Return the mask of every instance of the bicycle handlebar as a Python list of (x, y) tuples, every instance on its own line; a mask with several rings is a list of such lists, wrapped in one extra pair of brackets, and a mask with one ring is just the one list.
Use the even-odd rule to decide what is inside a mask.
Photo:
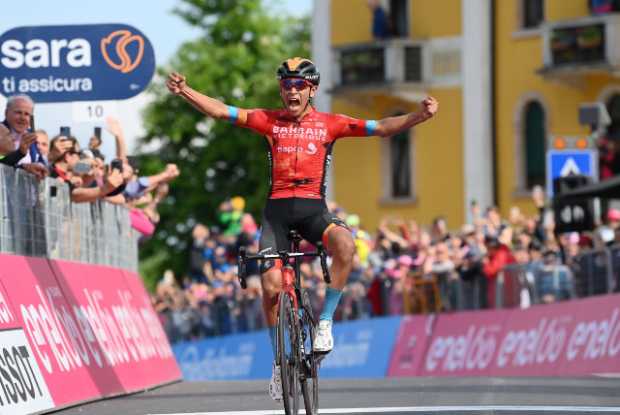
[(247, 284), (245, 279), (246, 275), (246, 262), (249, 261), (258, 260), (281, 259), (283, 263), (288, 263), (288, 260), (292, 258), (315, 257), (320, 257), (320, 261), (324, 279), (327, 284), (331, 283), (331, 278), (327, 264), (326, 255), (323, 245), (319, 242), (317, 245), (317, 251), (305, 253), (301, 252), (294, 252), (280, 251), (276, 254), (267, 254), (247, 255), (245, 247), (241, 247), (237, 258), (238, 266), (238, 276), (242, 289), (247, 289)]

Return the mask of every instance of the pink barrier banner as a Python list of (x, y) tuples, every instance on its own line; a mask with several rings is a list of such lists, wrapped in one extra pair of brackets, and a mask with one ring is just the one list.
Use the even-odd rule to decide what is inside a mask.
[(113, 383), (118, 383), (124, 392), (135, 391), (180, 378), (180, 371), (161, 325), (150, 303), (150, 298), (138, 276), (125, 275), (123, 271), (114, 268), (63, 261), (51, 261), (52, 268), (61, 284), (64, 294), (70, 302), (88, 310), (87, 314), (102, 353), (104, 366), (114, 374)]
[(17, 317), (18, 316), (11, 304), (7, 293), (0, 279), (0, 330), (5, 330), (15, 328), (21, 328), (21, 324)]
[(10, 302), (7, 292), (0, 281), (0, 414), (26, 414), (49, 409), (55, 407), (32, 350), (29, 345), (20, 323), (19, 315)]
[(434, 324), (429, 325), (429, 317), (404, 317), (400, 332), (393, 354), (388, 376), (569, 376), (620, 373), (620, 295), (608, 295), (547, 305), (537, 305), (525, 310), (518, 309), (440, 314)]
[(620, 295), (610, 295), (549, 305), (539, 305), (527, 310), (515, 310), (507, 321), (505, 333), (493, 369), (493, 375), (500, 376), (565, 376), (601, 373), (620, 373)]
[(401, 325), (392, 356), (388, 372), (388, 376), (392, 377), (415, 376), (426, 352), (427, 346), (433, 330), (433, 326), (436, 321), (435, 314), (428, 316), (405, 316), (402, 320)]
[(476, 312), (461, 312), (454, 314), (440, 314), (424, 358), (419, 367), (418, 374), (422, 376), (489, 376), (505, 329), (504, 325), (511, 311), (501, 311), (487, 312), (480, 311)]
[[(18, 317), (24, 330), (55, 404), (59, 406), (99, 397), (104, 394), (122, 392), (120, 386), (105, 378), (104, 373), (97, 373), (94, 377), (91, 371), (102, 364), (101, 353), (86, 316), (86, 311), (68, 303), (46, 259), (4, 255), (0, 255), (0, 270), (10, 270), (10, 273), (0, 272), (0, 282), (4, 285), (15, 310), (19, 310)], [(94, 384), (93, 378), (105, 380), (99, 385)]]
[[(139, 277), (113, 268), (68, 262), (0, 254), (0, 348), (8, 348), (16, 357), (12, 360), (0, 360), (0, 386), (15, 373), (31, 375), (18, 380), (23, 387), (3, 388), (6, 396), (0, 393), (0, 414), (8, 406), (11, 414), (24, 414), (113, 395), (140, 390), (180, 378), (180, 373), (170, 347), (157, 316), (151, 306), (149, 297)], [(17, 364), (28, 365), (28, 370), (19, 370)]]
[(141, 278), (138, 274), (123, 270), (125, 281), (130, 291), (130, 295), (125, 297), (129, 305), (135, 310), (139, 310), (144, 325), (141, 331), (147, 331), (146, 336), (152, 340), (151, 344), (156, 347), (158, 356), (156, 364), (151, 364), (141, 365), (141, 369), (143, 373), (143, 379), (148, 382), (142, 387), (169, 382), (175, 380), (180, 379), (182, 375), (175, 358), (174, 353), (167, 339), (158, 315), (153, 309), (150, 296), (146, 290)]

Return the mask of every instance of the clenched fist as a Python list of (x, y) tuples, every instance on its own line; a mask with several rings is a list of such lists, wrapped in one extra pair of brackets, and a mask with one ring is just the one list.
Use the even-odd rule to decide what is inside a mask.
[(422, 111), (425, 117), (430, 118), (434, 116), (438, 110), (439, 103), (438, 102), (434, 97), (430, 96), (429, 96), (421, 102), (423, 107)]
[(183, 91), (183, 90), (187, 85), (185, 76), (175, 72), (169, 74), (166, 85), (170, 92), (176, 95), (180, 95)]

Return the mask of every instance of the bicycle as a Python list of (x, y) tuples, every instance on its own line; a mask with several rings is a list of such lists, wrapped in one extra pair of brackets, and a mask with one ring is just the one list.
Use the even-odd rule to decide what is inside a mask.
[(317, 322), (314, 317), (308, 293), (301, 286), (300, 259), (307, 257), (319, 257), (325, 282), (329, 284), (331, 280), (328, 269), (325, 250), (321, 243), (317, 243), (317, 251), (308, 253), (299, 252), (301, 237), (296, 231), (291, 231), (288, 236), (291, 243), (290, 251), (282, 250), (275, 254), (267, 254), (247, 255), (244, 248), (240, 249), (238, 257), (238, 273), (241, 286), (245, 289), (246, 262), (253, 260), (282, 260), (282, 290), (278, 296), (278, 317), (276, 329), (276, 360), (280, 365), (284, 408), (287, 415), (297, 415), (299, 408), (299, 389), (303, 397), (306, 415), (318, 415), (318, 370), (320, 362), (325, 354), (314, 351), (314, 339)]

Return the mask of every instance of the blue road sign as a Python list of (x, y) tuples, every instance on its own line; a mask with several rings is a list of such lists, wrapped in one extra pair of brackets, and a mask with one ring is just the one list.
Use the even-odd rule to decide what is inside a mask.
[(596, 181), (598, 172), (596, 152), (591, 150), (576, 150), (551, 150), (547, 152), (547, 159), (546, 184), (548, 197), (553, 197), (553, 180), (559, 177), (563, 177), (571, 175), (584, 175), (592, 177)]

